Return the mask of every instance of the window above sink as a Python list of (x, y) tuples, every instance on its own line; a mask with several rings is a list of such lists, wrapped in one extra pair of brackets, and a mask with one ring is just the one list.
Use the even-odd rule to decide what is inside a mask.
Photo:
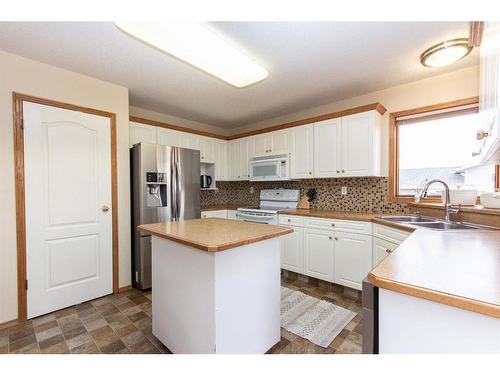
[[(472, 154), (477, 143), (476, 136), (479, 122), (478, 105), (478, 97), (464, 99), (395, 113), (391, 113), (391, 140), (390, 197), (398, 201), (413, 201), (416, 188), (421, 186), (425, 180), (439, 179), (444, 181), (451, 187), (463, 185), (473, 185), (480, 191), (493, 191), (498, 187), (498, 166), (493, 165), (481, 166), (475, 166)], [(440, 201), (441, 186), (436, 185), (429, 192), (429, 200)]]

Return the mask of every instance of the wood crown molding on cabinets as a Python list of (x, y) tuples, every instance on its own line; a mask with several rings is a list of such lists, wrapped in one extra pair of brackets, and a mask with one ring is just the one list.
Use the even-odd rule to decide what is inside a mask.
[(129, 116), (129, 120), (135, 122), (154, 126), (183, 132), (190, 133), (202, 136), (210, 137), (219, 139), (223, 140), (227, 140), (227, 136), (219, 135), (214, 133), (202, 131), (171, 124), (158, 121), (154, 120), (145, 119), (140, 117), (133, 116)]
[(100, 110), (33, 96), (12, 92), (13, 104), (14, 151), (15, 173), (15, 193), (16, 215), (17, 257), (18, 287), (18, 321), (25, 321), (27, 317), (27, 294), (26, 285), (27, 281), (26, 258), (26, 223), (25, 200), (24, 161), (24, 137), (23, 114), (23, 102), (28, 102), (75, 111), (86, 113), (109, 118), (110, 122), (111, 158), (112, 230), (112, 258), (113, 280), (113, 293), (119, 293), (119, 262), (118, 227), (118, 199), (117, 176), (117, 154), (116, 131), (116, 114)]
[(368, 111), (375, 110), (382, 115), (386, 112), (386, 108), (378, 102), (343, 110), (329, 113), (308, 118), (294, 121), (248, 132), (227, 136), (220, 135), (213, 133), (197, 130), (153, 120), (146, 119), (134, 116), (129, 117), (130, 121), (184, 132), (225, 140), (232, 140), (275, 131), (294, 127), (340, 117)]

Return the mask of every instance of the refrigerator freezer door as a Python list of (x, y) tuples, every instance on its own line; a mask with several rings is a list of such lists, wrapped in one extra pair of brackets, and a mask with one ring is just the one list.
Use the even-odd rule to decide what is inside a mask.
[(134, 286), (140, 289), (146, 289), (151, 288), (151, 248), (151, 236), (141, 236), (139, 239), (139, 246), (138, 251), (134, 251)]

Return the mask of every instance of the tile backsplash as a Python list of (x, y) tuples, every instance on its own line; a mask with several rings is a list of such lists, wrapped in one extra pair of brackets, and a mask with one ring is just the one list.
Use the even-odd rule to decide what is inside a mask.
[[(201, 206), (230, 204), (255, 205), (259, 204), (259, 194), (261, 189), (273, 189), (277, 188), (300, 189), (301, 197), (310, 188), (317, 188), (317, 197), (311, 204), (311, 209), (318, 209), (355, 212), (398, 213), (409, 213), (406, 204), (390, 202), (388, 198), (388, 178), (370, 177), (354, 178), (310, 179), (293, 181), (279, 182), (220, 181), (217, 182), (218, 191), (201, 191)], [(347, 195), (341, 196), (341, 186), (347, 186)], [(252, 186), (254, 193), (249, 193)]]

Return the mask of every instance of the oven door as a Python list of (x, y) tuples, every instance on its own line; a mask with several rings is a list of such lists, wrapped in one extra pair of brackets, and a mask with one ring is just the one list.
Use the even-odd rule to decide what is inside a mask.
[(277, 159), (251, 160), (250, 165), (250, 181), (271, 181), (288, 180), (288, 164), (287, 159), (280, 158)]
[(246, 212), (242, 212), (238, 211), (236, 215), (238, 220), (262, 224), (277, 224), (278, 220), (277, 219), (277, 215), (275, 214), (262, 213)]

